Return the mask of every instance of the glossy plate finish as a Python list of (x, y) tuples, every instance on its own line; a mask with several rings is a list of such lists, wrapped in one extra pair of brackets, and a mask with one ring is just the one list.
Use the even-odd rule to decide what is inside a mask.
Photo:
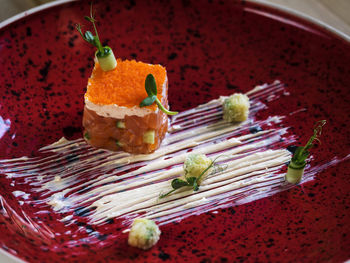
[[(165, 65), (168, 71), (169, 85), (169, 101), (173, 109), (180, 111), (208, 101), (221, 95), (250, 90), (253, 86), (278, 79), (287, 84), (291, 95), (271, 103), (268, 109), (260, 113), (261, 117), (277, 114), (288, 115), (286, 122), (304, 143), (314, 122), (320, 119), (327, 119), (328, 123), (324, 131), (321, 147), (315, 149), (313, 163), (335, 156), (343, 157), (349, 154), (350, 113), (350, 44), (317, 26), (287, 14), (251, 3), (230, 1), (117, 1), (97, 1), (95, 7), (101, 36), (118, 57)], [(350, 257), (350, 172), (350, 161), (345, 161), (318, 174), (316, 180), (288, 191), (244, 205), (188, 218), (162, 227), (162, 236), (158, 245), (146, 252), (127, 246), (125, 234), (112, 242), (105, 242), (109, 235), (97, 236), (95, 242), (91, 244), (70, 236), (66, 231), (81, 228), (91, 232), (91, 227), (83, 223), (67, 227), (58, 221), (59, 216), (48, 209), (39, 214), (37, 208), (26, 204), (21, 205), (11, 192), (18, 190), (26, 191), (21, 184), (15, 186), (2, 174), (0, 180), (0, 188), (2, 209), (0, 216), (0, 243), (2, 248), (30, 262), (81, 261), (88, 262), (119, 261), (228, 262), (235, 261), (342, 262)], [(81, 124), (85, 86), (93, 65), (92, 49), (80, 38), (74, 28), (76, 23), (84, 23), (83, 16), (89, 14), (89, 2), (81, 1), (54, 7), (29, 16), (0, 29), (0, 159), (35, 155), (38, 148), (58, 140), (62, 136), (77, 138), (81, 136)], [(48, 234), (46, 239), (36, 236), (35, 232), (27, 230), (24, 223), (15, 219), (24, 212), (34, 225), (45, 226), (55, 232), (54, 239)], [(112, 225), (105, 228), (112, 233), (119, 230)], [(305, 109), (297, 114), (287, 114), (300, 109)]]

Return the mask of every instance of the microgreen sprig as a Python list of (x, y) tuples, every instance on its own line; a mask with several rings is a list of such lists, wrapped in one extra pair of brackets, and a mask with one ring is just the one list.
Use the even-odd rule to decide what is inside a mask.
[(90, 13), (90, 17), (88, 16), (84, 16), (84, 19), (92, 23), (94, 28), (95, 33), (95, 37), (90, 31), (86, 31), (84, 35), (81, 29), (81, 25), (79, 24), (76, 25), (76, 28), (79, 33), (85, 41), (92, 45), (96, 47), (100, 56), (105, 56), (105, 52), (108, 50), (105, 50), (100, 41), (96, 26), (95, 21), (96, 23), (96, 19), (94, 18), (94, 14), (93, 9), (91, 4)]
[(313, 134), (308, 141), (305, 146), (299, 147), (298, 146), (291, 160), (290, 166), (294, 168), (303, 168), (306, 164), (306, 160), (310, 154), (309, 149), (313, 147), (315, 145), (314, 141), (320, 142), (319, 137), (321, 136), (322, 128), (326, 123), (326, 120), (322, 120), (317, 122), (314, 128), (314, 132)]
[(297, 183), (300, 181), (304, 171), (304, 169), (306, 165), (306, 160), (310, 154), (309, 150), (315, 145), (315, 141), (320, 143), (319, 137), (321, 136), (323, 126), (326, 124), (326, 120), (321, 120), (317, 122), (316, 123), (314, 129), (313, 134), (308, 141), (305, 146), (303, 146), (297, 147), (290, 162), (288, 166), (288, 170), (286, 176), (286, 180), (291, 183)]
[[(199, 183), (204, 174), (211, 168), (216, 164), (216, 160), (222, 156), (217, 156), (206, 169), (204, 169), (198, 177), (189, 177), (185, 176), (185, 180), (178, 178), (173, 179), (171, 183), (171, 186), (173, 189), (165, 194), (161, 194), (159, 197), (160, 199), (165, 197), (169, 195), (175, 191), (183, 187), (192, 187), (194, 191), (198, 191), (199, 187)], [(222, 171), (224, 169), (219, 169), (219, 171)]]
[(168, 115), (175, 115), (179, 112), (170, 111), (165, 108), (161, 103), (157, 97), (157, 87), (155, 79), (153, 75), (152, 74), (148, 74), (145, 81), (145, 88), (148, 95), (140, 104), (139, 106), (141, 107), (153, 105), (152, 104), (155, 102), (160, 110), (167, 114)]
[(80, 24), (76, 24), (76, 28), (79, 33), (84, 40), (97, 48), (96, 55), (102, 69), (105, 71), (111, 70), (115, 68), (117, 63), (114, 56), (113, 52), (111, 48), (107, 46), (102, 46), (96, 27), (93, 8), (91, 3), (90, 12), (90, 16), (84, 16), (84, 19), (93, 24), (95, 35), (89, 31), (87, 31), (84, 33), (82, 32), (82, 28)]

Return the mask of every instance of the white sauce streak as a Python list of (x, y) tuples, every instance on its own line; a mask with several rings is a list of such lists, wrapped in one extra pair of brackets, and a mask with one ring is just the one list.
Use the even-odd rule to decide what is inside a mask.
[[(68, 141), (64, 138), (53, 144), (40, 149), (41, 157), (0, 160), (0, 172), (13, 179), (20, 178), (30, 185), (33, 192), (39, 192), (42, 200), (56, 211), (65, 213), (63, 220), (68, 224), (72, 222), (74, 209), (86, 210), (85, 215), (91, 224), (102, 224), (111, 218), (123, 218), (123, 223), (127, 228), (134, 218), (141, 215), (154, 220), (161, 225), (193, 215), (253, 201), (293, 187), (285, 183), (284, 176), (286, 169), (286, 164), (292, 156), (285, 148), (295, 142), (295, 138), (287, 133), (288, 128), (283, 128), (283, 116), (273, 116), (264, 120), (254, 121), (256, 112), (267, 107), (260, 100), (276, 99), (282, 95), (286, 95), (283, 85), (277, 81), (270, 85), (258, 86), (246, 94), (250, 97), (251, 107), (249, 118), (246, 122), (235, 124), (224, 123), (221, 106), (225, 96), (174, 116), (169, 132), (162, 145), (155, 153), (147, 155), (133, 155), (122, 152), (116, 153), (92, 148), (82, 139)], [(216, 172), (211, 174), (205, 179), (197, 192), (190, 189), (181, 189), (165, 198), (159, 200), (159, 195), (171, 190), (170, 183), (172, 179), (182, 175), (182, 165), (189, 151), (206, 154), (213, 159), (220, 155)], [(325, 166), (311, 168), (307, 165), (302, 183), (311, 180), (316, 172), (326, 168)], [(249, 130), (255, 127), (265, 128), (252, 134)], [(333, 165), (341, 161), (336, 159), (329, 164)], [(277, 122), (279, 128), (272, 129)], [(14, 192), (15, 196), (24, 193)]]

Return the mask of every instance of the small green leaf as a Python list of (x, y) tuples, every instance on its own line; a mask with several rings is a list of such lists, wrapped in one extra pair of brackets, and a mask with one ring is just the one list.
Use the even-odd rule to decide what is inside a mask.
[(146, 98), (140, 103), (140, 107), (149, 106), (153, 104), (156, 99), (156, 96), (151, 96)]
[(92, 23), (95, 22), (94, 18), (93, 17), (85, 16), (84, 15), (84, 19)]
[(148, 106), (156, 102), (158, 108), (166, 114), (169, 115), (174, 115), (178, 113), (179, 112), (176, 112), (168, 111), (161, 103), (157, 97), (157, 88), (155, 79), (153, 75), (152, 74), (148, 74), (145, 80), (145, 88), (148, 95), (148, 97), (143, 100), (140, 104), (140, 107)]
[(145, 88), (148, 95), (149, 96), (157, 95), (157, 87), (155, 79), (153, 75), (152, 74), (148, 74), (145, 81)]
[(86, 31), (85, 34), (85, 40), (91, 44), (95, 46), (95, 38), (91, 32), (90, 31)]
[(171, 185), (173, 189), (178, 189), (184, 186), (188, 186), (188, 183), (185, 181), (181, 179), (175, 178), (177, 179), (172, 180)]
[(180, 189), (180, 188), (185, 186), (189, 186), (187, 182), (181, 179), (177, 178), (172, 180), (171, 185), (173, 189), (165, 194), (160, 194), (159, 198), (163, 198), (169, 195), (178, 189)]
[(186, 177), (186, 179), (188, 183), (189, 186), (193, 186), (194, 184), (197, 179), (196, 177)]

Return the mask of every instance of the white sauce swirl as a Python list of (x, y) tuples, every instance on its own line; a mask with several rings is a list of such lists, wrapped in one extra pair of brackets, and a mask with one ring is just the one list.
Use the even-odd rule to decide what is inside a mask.
[[(271, 98), (277, 99), (284, 91), (283, 84), (276, 82), (271, 85), (263, 85), (248, 92), (252, 105), (249, 119), (243, 123), (233, 124), (223, 122), (221, 105), (225, 96), (181, 113), (173, 117), (170, 129), (160, 149), (150, 155), (133, 155), (123, 152), (112, 152), (92, 148), (82, 139), (71, 141), (63, 139), (39, 150), (41, 157), (0, 160), (0, 172), (13, 180), (13, 185), (18, 178), (30, 185), (31, 191), (40, 193), (41, 200), (50, 205), (54, 211), (66, 214), (62, 221), (71, 222), (75, 209), (86, 209), (88, 221), (93, 224), (101, 224), (111, 218), (123, 218), (123, 223), (127, 228), (134, 218), (141, 215), (154, 220), (161, 225), (193, 215), (215, 210), (229, 206), (242, 204), (280, 192), (294, 186), (285, 183), (284, 177), (286, 165), (292, 155), (284, 148), (295, 142), (295, 137), (287, 133), (288, 127), (283, 127), (284, 116), (274, 116), (258, 121), (254, 120), (255, 113), (267, 107), (259, 100)], [(213, 159), (220, 155), (218, 169), (203, 181), (198, 192), (191, 189), (181, 189), (165, 198), (159, 200), (159, 195), (171, 190), (170, 183), (172, 179), (182, 175), (182, 165), (189, 151), (197, 153), (203, 153)], [(342, 159), (336, 159), (318, 167), (306, 167), (302, 183), (312, 179), (317, 172), (350, 157), (349, 155)], [(13, 195), (19, 195), (18, 191)], [(26, 194), (21, 192), (21, 196)]]

